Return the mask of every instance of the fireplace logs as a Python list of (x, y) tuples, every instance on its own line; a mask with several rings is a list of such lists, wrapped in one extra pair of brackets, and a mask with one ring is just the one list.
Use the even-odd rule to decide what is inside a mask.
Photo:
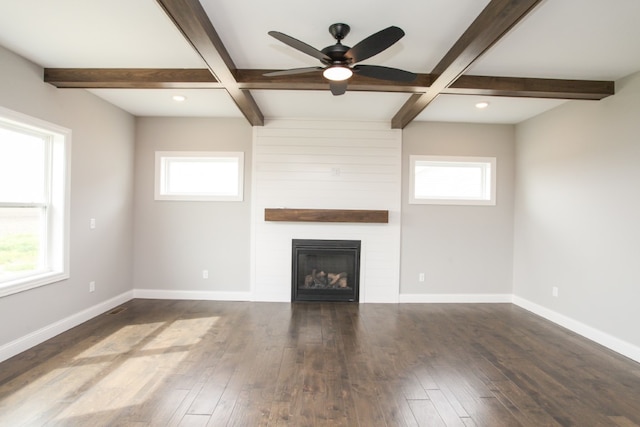
[(305, 276), (304, 287), (307, 288), (348, 288), (347, 276), (347, 272), (333, 273), (327, 273), (313, 269), (311, 274)]

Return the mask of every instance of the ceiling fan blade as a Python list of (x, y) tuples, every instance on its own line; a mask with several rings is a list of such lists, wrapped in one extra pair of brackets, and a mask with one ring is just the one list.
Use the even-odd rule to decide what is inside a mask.
[(403, 30), (393, 25), (366, 38), (358, 43), (345, 53), (345, 57), (352, 60), (353, 63), (362, 61), (371, 57), (379, 53), (393, 45), (405, 35)]
[(358, 65), (353, 67), (354, 71), (361, 75), (378, 79), (403, 82), (410, 82), (416, 79), (417, 74), (399, 69), (381, 66), (369, 65)]
[(320, 60), (331, 61), (331, 59), (327, 55), (323, 53), (319, 50), (303, 42), (285, 34), (280, 32), (274, 31), (269, 31), (268, 34), (273, 37), (285, 44), (304, 53), (314, 57)]
[(306, 67), (304, 68), (299, 68), (277, 71), (265, 73), (264, 72), (263, 76), (272, 77), (292, 75), (299, 74), (307, 73), (317, 71), (324, 69), (321, 67)]
[(339, 95), (343, 95), (346, 91), (348, 83), (348, 82), (349, 81), (346, 80), (342, 81), (331, 81), (330, 84), (330, 89), (333, 95), (337, 96)]

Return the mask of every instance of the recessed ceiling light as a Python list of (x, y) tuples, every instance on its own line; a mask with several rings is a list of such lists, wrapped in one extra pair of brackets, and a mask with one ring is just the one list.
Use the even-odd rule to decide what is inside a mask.
[(186, 100), (186, 97), (182, 95), (175, 95), (171, 98), (175, 101), (178, 102), (182, 102)]
[(489, 103), (487, 102), (479, 102), (475, 104), (475, 107), (479, 109), (484, 109), (488, 107), (489, 105)]

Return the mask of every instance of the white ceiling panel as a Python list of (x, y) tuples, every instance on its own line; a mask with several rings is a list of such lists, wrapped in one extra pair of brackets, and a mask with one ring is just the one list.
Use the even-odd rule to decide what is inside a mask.
[(372, 121), (388, 121), (408, 98), (408, 94), (385, 93), (348, 92), (341, 96), (332, 96), (329, 91), (271, 91), (261, 90), (252, 92), (266, 118), (312, 119)]
[[(431, 105), (416, 117), (415, 121), (437, 121), (454, 122), (515, 124), (556, 107), (566, 102), (562, 100), (496, 97), (459, 95), (440, 95), (433, 101)], [(475, 105), (480, 102), (489, 102), (488, 108), (478, 109)], [(595, 102), (593, 101), (580, 101), (584, 102)]]
[(284, 45), (267, 34), (271, 30), (279, 31), (319, 49), (336, 43), (327, 29), (334, 23), (347, 23), (352, 30), (342, 43), (351, 47), (368, 36), (391, 25), (399, 26), (407, 34), (398, 43), (382, 53), (362, 63), (388, 66), (423, 73), (430, 71), (486, 5), (489, 0), (429, 0), (396, 0), (391, 8), (389, 3), (364, 0), (311, 2), (295, 0), (280, 0), (268, 2), (240, 2), (236, 0), (201, 0), (203, 5), (238, 68), (280, 69), (320, 65), (317, 60)]
[(17, 1), (1, 0), (0, 5), (0, 44), (43, 67), (76, 68), (204, 68), (204, 63), (154, 0), (21, 0)]
[(601, 80), (616, 80), (640, 70), (640, 0), (619, 0), (605, 1), (583, 0), (547, 0), (534, 10), (507, 35), (495, 45), (469, 69), (467, 74), (524, 77)]
[[(213, 117), (242, 117), (241, 113), (225, 90), (213, 90), (155, 89), (90, 89), (91, 92), (124, 110), (138, 116)], [(175, 95), (181, 95), (187, 98), (183, 102), (177, 102), (171, 98)]]

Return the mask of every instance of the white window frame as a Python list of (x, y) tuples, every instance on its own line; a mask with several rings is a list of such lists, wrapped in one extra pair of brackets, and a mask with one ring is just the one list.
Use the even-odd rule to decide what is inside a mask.
[(43, 269), (25, 275), (0, 282), (0, 297), (13, 294), (60, 281), (70, 277), (69, 268), (69, 234), (71, 146), (71, 130), (0, 106), (0, 125), (26, 133), (37, 134), (48, 139), (47, 174), (48, 193), (45, 201), (23, 202), (0, 201), (0, 207), (6, 208), (19, 207), (30, 207), (41, 208), (45, 213), (44, 231), (42, 235), (44, 242), (44, 256)]
[[(155, 189), (154, 193), (155, 200), (192, 201), (243, 201), (244, 177), (244, 152), (190, 151), (159, 151), (155, 153)], [(175, 192), (173, 193), (168, 190), (169, 184), (168, 166), (172, 160), (200, 162), (210, 160), (220, 160), (225, 161), (234, 160), (237, 164), (237, 185), (233, 194), (190, 192)]]
[[(496, 205), (496, 179), (497, 161), (495, 157), (446, 156), (410, 155), (409, 204), (464, 205), (468, 205), (491, 206)], [(451, 196), (449, 197), (420, 197), (416, 196), (416, 167), (425, 165), (461, 167), (467, 167), (480, 168), (482, 175), (483, 194), (480, 198), (460, 197)]]

